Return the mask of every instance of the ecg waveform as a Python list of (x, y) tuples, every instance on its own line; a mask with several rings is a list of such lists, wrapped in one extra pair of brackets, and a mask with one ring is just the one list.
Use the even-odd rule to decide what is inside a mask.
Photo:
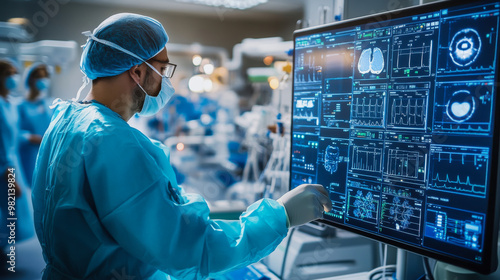
[(295, 98), (294, 115), (294, 124), (311, 125), (315, 125), (319, 124), (318, 109), (318, 101), (313, 97), (303, 97), (299, 98)]
[(375, 172), (381, 172), (382, 149), (380, 148), (367, 147), (353, 146), (353, 152), (351, 157), (352, 161), (351, 169), (356, 170)]
[(396, 36), (394, 40), (392, 56), (392, 77), (408, 77), (429, 76), (431, 71), (431, 62), (433, 58), (433, 41), (430, 37), (434, 36), (432, 32), (423, 33), (419, 33), (416, 35), (400, 36)]
[(355, 98), (353, 102), (352, 115), (353, 118), (383, 118), (383, 107), (384, 101), (380, 98)]
[(471, 183), (470, 176), (467, 176), (465, 180), (461, 179), (459, 174), (455, 180), (450, 179), (448, 173), (444, 178), (440, 178), (440, 174), (436, 174), (436, 175), (433, 179), (434, 183), (431, 187), (438, 189), (450, 190), (452, 191), (470, 193), (477, 194), (481, 196), (485, 196), (486, 190), (486, 186), (482, 184), (475, 184)]
[(397, 55), (395, 68), (410, 68), (408, 69), (428, 67), (430, 66), (431, 55), (432, 41), (431, 39), (430, 43), (423, 42), (420, 47), (399, 48), (393, 53)]
[(400, 98), (398, 99), (394, 99), (391, 105), (390, 114), (388, 125), (391, 125), (399, 127), (422, 128), (425, 126), (427, 100), (424, 98)]
[(419, 152), (393, 149), (389, 149), (388, 153), (387, 166), (387, 175), (393, 175), (403, 177), (414, 178), (418, 178), (418, 170), (420, 165), (419, 160), (420, 160), (420, 156)]
[(365, 93), (359, 94), (358, 92), (357, 97), (353, 98), (351, 109), (351, 125), (356, 126), (378, 126), (380, 127), (384, 125), (385, 101), (384, 96), (376, 96), (375, 93)]
[(488, 150), (484, 148), (460, 148), (453, 151), (441, 150), (435, 148), (431, 150), (431, 169), (434, 173), (430, 178), (429, 186), (436, 190), (470, 196), (486, 197), (486, 183), (488, 159)]
[(298, 67), (297, 66), (298, 71), (296, 71), (295, 80), (298, 83), (302, 83), (321, 82), (322, 78), (322, 73), (323, 67), (320, 65), (322, 61), (322, 56), (315, 55), (308, 53), (302, 53), (298, 54), (296, 63)]

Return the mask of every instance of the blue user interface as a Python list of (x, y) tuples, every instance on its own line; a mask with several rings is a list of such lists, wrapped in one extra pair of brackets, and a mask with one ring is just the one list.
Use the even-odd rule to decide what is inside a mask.
[(366, 20), (309, 31), (300, 31), (295, 34), (291, 166), (291, 188), (306, 183), (318, 183), (327, 187), (334, 209), (324, 215), (324, 219), (346, 227), (412, 246), (477, 263), (483, 262), (484, 241), (490, 190), (490, 176), (492, 160), (498, 156), (492, 154), (494, 135), (498, 47), (499, 3), (489, 3), (456, 6), (390, 20)]

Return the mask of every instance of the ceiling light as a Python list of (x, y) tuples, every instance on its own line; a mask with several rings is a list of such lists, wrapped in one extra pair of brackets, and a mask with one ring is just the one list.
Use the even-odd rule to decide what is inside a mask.
[(181, 2), (198, 4), (217, 7), (223, 7), (233, 9), (238, 9), (243, 10), (251, 8), (260, 4), (262, 4), (268, 2), (268, 0), (176, 0), (177, 2)]
[(194, 55), (192, 59), (193, 65), (198, 66), (200, 65), (202, 61), (202, 57), (199, 55)]

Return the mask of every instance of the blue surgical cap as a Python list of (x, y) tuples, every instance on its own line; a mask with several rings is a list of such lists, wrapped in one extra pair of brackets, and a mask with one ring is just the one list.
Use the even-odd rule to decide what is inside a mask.
[(168, 36), (161, 23), (152, 18), (141, 15), (128, 13), (121, 13), (112, 16), (103, 21), (93, 32), (94, 37), (111, 42), (131, 52), (140, 57), (143, 61), (124, 52), (101, 43), (89, 38), (83, 48), (80, 64), (80, 69), (89, 79), (93, 80), (100, 77), (116, 76), (145, 61), (157, 55), (165, 46), (168, 40)]
[(29, 80), (34, 71), (42, 66), (45, 67), (45, 68), (49, 74), (49, 76), (52, 74), (49, 66), (43, 63), (37, 62), (35, 63), (34, 63), (25, 70), (24, 78), (24, 82), (25, 88), (29, 89)]

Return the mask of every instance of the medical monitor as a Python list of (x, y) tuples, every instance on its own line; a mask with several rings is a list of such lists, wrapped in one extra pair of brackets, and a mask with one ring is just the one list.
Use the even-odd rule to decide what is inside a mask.
[(495, 1), (444, 1), (296, 31), (294, 35), (293, 102), (290, 188), (306, 183), (318, 183), (327, 187), (333, 206), (332, 212), (324, 213), (322, 222), (344, 229), (429, 257), (482, 273), (491, 273), (497, 267), (498, 201), (499, 120), (498, 81), (498, 37), (500, 3)]

